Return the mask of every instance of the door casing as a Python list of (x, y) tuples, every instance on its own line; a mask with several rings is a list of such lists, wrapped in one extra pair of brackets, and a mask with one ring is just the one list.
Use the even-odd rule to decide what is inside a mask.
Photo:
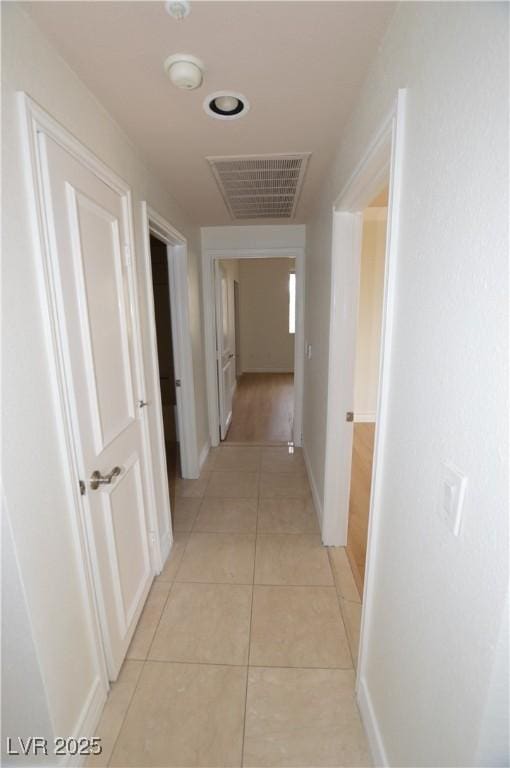
[[(85, 621), (88, 625), (94, 653), (95, 673), (78, 725), (79, 733), (68, 735), (79, 736), (94, 730), (105, 702), (109, 687), (108, 672), (101, 628), (96, 575), (86, 517), (86, 505), (80, 491), (80, 480), (86, 480), (78, 446), (77, 420), (72, 392), (72, 383), (68, 375), (70, 367), (66, 351), (61, 299), (58, 290), (56, 258), (51, 249), (46, 215), (46, 202), (38, 137), (41, 133), (49, 137), (114, 191), (125, 197), (129, 236), (129, 259), (133, 289), (131, 312), (135, 329), (134, 349), (140, 381), (138, 390), (141, 398), (145, 399), (145, 382), (140, 330), (131, 193), (129, 185), (98, 158), (42, 108), (22, 91), (17, 96), (21, 127), (24, 140), (24, 162), (28, 185), (32, 200), (31, 211), (34, 246), (37, 252), (45, 337), (50, 351), (50, 373), (59, 424), (63, 438), (62, 462), (72, 512), (71, 525), (78, 553), (77, 565), (85, 606)], [(143, 462), (147, 483), (145, 504), (148, 512), (148, 534), (150, 543), (151, 565), (154, 575), (159, 569), (159, 539), (154, 495), (148, 421), (145, 417), (142, 421)]]
[(233, 249), (204, 249), (202, 253), (202, 278), (204, 317), (204, 336), (206, 367), (207, 401), (208, 407), (210, 441), (213, 448), (219, 444), (219, 402), (216, 354), (215, 286), (215, 261), (231, 259), (278, 258), (295, 259), (296, 287), (296, 324), (294, 344), (294, 444), (298, 447), (302, 445), (302, 415), (304, 376), (304, 302), (305, 280), (305, 248), (298, 248)]
[(163, 505), (163, 510), (159, 520), (164, 519), (165, 526), (160, 532), (160, 571), (167, 557), (173, 542), (161, 395), (159, 377), (159, 367), (154, 302), (150, 245), (151, 234), (166, 244), (167, 252), (175, 377), (180, 380), (181, 386), (176, 388), (178, 427), (180, 446), (181, 472), (184, 478), (198, 478), (200, 472), (197, 439), (194, 378), (188, 298), (188, 259), (186, 238), (143, 200), (141, 205), (144, 228), (144, 243), (142, 254), (145, 288), (145, 323), (148, 329), (149, 343), (148, 348), (149, 364), (146, 370), (148, 388), (153, 396), (153, 402), (149, 403), (149, 422), (153, 438), (152, 447), (155, 482), (159, 487), (159, 495)]
[(238, 281), (234, 279), (234, 330), (235, 352), (235, 375), (237, 381), (242, 373), (241, 366), (240, 332), (240, 290)]
[[(215, 263), (216, 328), (217, 370), (219, 398), (220, 438), (225, 441), (232, 418), (233, 395), (236, 384), (235, 371), (235, 354), (225, 340), (224, 328), (226, 319), (229, 328), (231, 320), (235, 321), (230, 315), (230, 300), (228, 284), (228, 278), (221, 263), (218, 259)], [(228, 369), (228, 382), (224, 375)], [(230, 404), (226, 407), (227, 399)], [(226, 294), (223, 293), (226, 288)]]
[(365, 577), (356, 686), (358, 701), (375, 763), (383, 765), (387, 764), (380, 736), (375, 730), (370, 695), (366, 683), (366, 654), (374, 594), (374, 567), (380, 518), (382, 476), (384, 471), (384, 444), (387, 430), (393, 321), (398, 254), (399, 221), (402, 180), (403, 151), (405, 140), (405, 111), (406, 89), (400, 89), (394, 104), (361, 158), (352, 176), (333, 204), (332, 270), (329, 351), (326, 451), (322, 529), (322, 540), (325, 545), (344, 546), (347, 540), (352, 437), (349, 445), (339, 439), (338, 424), (344, 425), (346, 414), (339, 384), (344, 376), (354, 383), (354, 359), (347, 363), (353, 370), (346, 370), (341, 347), (342, 338), (341, 317), (346, 304), (343, 265), (354, 269), (351, 274), (351, 290), (355, 289), (359, 276), (362, 230), (362, 212), (389, 177), (389, 195), (386, 240), (384, 292), (381, 331), (378, 393)]

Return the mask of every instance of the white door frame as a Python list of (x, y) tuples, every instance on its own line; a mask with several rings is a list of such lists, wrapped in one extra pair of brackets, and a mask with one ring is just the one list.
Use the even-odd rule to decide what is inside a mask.
[[(225, 308), (227, 313), (227, 320), (229, 319), (230, 301), (230, 297), (228, 287), (228, 277), (226, 273), (222, 274), (222, 267), (219, 260), (215, 260), (215, 306), (216, 328), (217, 371), (219, 409), (219, 415), (220, 437), (223, 430), (223, 417), (225, 417), (225, 436), (221, 439), (225, 439), (231, 423), (233, 414), (233, 399), (234, 391), (237, 385), (237, 381), (234, 374), (234, 389), (230, 388), (229, 396), (230, 406), (230, 410), (229, 414), (221, 413), (225, 408), (225, 399), (226, 393), (225, 389), (224, 362), (224, 357), (226, 353), (225, 344), (224, 331), (224, 325), (225, 319), (224, 314)], [(226, 280), (227, 296), (226, 294), (227, 306), (225, 307), (223, 303), (223, 292), (222, 279)], [(235, 371), (235, 352), (233, 359), (229, 356), (227, 365), (230, 366), (230, 373), (233, 365)], [(232, 287), (232, 307), (234, 300)]]
[[(373, 721), (369, 715), (370, 704), (364, 681), (368, 638), (374, 588), (374, 568), (380, 512), (382, 478), (384, 471), (384, 447), (387, 429), (395, 290), (398, 256), (398, 241), (405, 121), (405, 89), (400, 89), (396, 101), (375, 137), (365, 152), (355, 171), (335, 202), (333, 217), (332, 276), (330, 324), (325, 482), (324, 493), (323, 542), (328, 545), (345, 545), (347, 540), (348, 510), (342, 501), (349, 492), (352, 451), (350, 456), (342, 456), (342, 448), (337, 436), (337, 425), (345, 420), (345, 413), (341, 412), (337, 397), (338, 383), (344, 372), (338, 344), (342, 289), (342, 277), (338, 255), (340, 249), (350, 249), (352, 258), (360, 262), (362, 227), (362, 212), (380, 190), (382, 183), (389, 178), (389, 193), (385, 261), (384, 293), (382, 314), (378, 392), (365, 578), (357, 682), (360, 705), (368, 731)], [(368, 732), (375, 754), (380, 746), (377, 734)]]
[(150, 234), (154, 236), (167, 245), (167, 255), (175, 378), (181, 381), (181, 386), (176, 388), (178, 427), (180, 444), (181, 471), (184, 478), (198, 478), (199, 474), (195, 404), (195, 394), (188, 298), (188, 259), (186, 238), (145, 202), (141, 202), (144, 231), (143, 263), (146, 293), (147, 325), (149, 336), (149, 347), (148, 352), (150, 363), (146, 376), (154, 399), (149, 404), (149, 425), (155, 436), (156, 452), (153, 451), (155, 481), (159, 484), (160, 495), (163, 500), (166, 529), (161, 532), (161, 565), (165, 561), (173, 541), (162, 406), (160, 383), (150, 244)]
[(207, 395), (210, 441), (213, 447), (219, 445), (219, 404), (216, 351), (216, 324), (215, 315), (214, 264), (215, 260), (240, 259), (251, 259), (290, 258), (295, 259), (296, 285), (296, 324), (294, 344), (294, 442), (297, 447), (302, 445), (302, 412), (304, 373), (304, 290), (305, 268), (305, 249), (301, 248), (230, 249), (205, 249), (202, 253), (202, 277), (204, 317), (204, 331)]
[[(67, 349), (63, 311), (63, 299), (59, 284), (57, 258), (51, 246), (47, 220), (38, 135), (42, 133), (54, 141), (113, 190), (125, 197), (129, 236), (129, 250), (126, 254), (132, 298), (133, 327), (135, 332), (134, 346), (137, 374), (136, 386), (140, 399), (145, 399), (144, 371), (140, 332), (131, 194), (128, 184), (118, 176), (50, 115), (24, 93), (20, 92), (18, 98), (20, 122), (24, 136), (24, 160), (28, 192), (32, 201), (31, 214), (34, 246), (36, 250), (45, 335), (48, 349), (56, 411), (63, 444), (63, 469), (67, 478), (70, 507), (72, 511), (71, 524), (79, 557), (77, 562), (85, 601), (86, 617), (95, 652), (96, 664), (96, 676), (84, 706), (78, 729), (79, 734), (95, 727), (109, 687), (108, 676), (100, 622), (100, 601), (97, 594), (98, 574), (93, 555), (91, 532), (87, 523), (87, 496), (80, 493), (80, 480), (86, 480), (80, 447), (77, 415), (72, 383), (70, 360)], [(144, 468), (146, 479), (146, 501), (153, 573), (157, 572), (159, 565), (159, 546), (148, 426), (146, 418), (141, 418)]]

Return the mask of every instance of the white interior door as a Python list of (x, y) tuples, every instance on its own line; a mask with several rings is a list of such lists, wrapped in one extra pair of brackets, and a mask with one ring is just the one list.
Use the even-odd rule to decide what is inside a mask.
[(221, 440), (225, 439), (232, 417), (232, 405), (236, 379), (235, 374), (235, 358), (233, 324), (233, 302), (230, 295), (228, 278), (223, 265), (217, 261), (215, 274), (216, 292), (216, 313), (217, 359), (219, 390), (220, 431)]
[[(134, 269), (130, 256), (129, 196), (114, 190), (49, 137), (39, 134), (43, 173), (44, 195), (54, 267), (58, 282), (60, 321), (67, 345), (65, 366), (68, 386), (74, 400), (73, 431), (78, 464), (84, 473), (87, 526), (105, 650), (110, 678), (116, 679), (153, 578), (147, 522), (147, 479), (144, 472), (145, 448), (142, 426), (145, 410), (138, 407), (137, 399), (143, 399), (141, 364), (137, 352), (137, 333)], [(99, 484), (90, 481), (95, 472), (99, 473)]]
[(234, 280), (234, 334), (235, 356), (235, 376), (237, 380), (242, 374), (241, 366), (240, 329), (240, 297), (239, 282)]
[[(341, 375), (335, 376), (335, 386), (328, 389), (328, 412), (339, 413), (339, 422), (327, 424), (326, 473), (331, 478), (325, 503), (330, 504), (332, 498), (339, 507), (324, 522), (322, 534), (323, 542), (337, 542), (336, 520), (348, 520), (353, 434), (353, 425), (351, 415), (354, 411), (354, 395), (356, 348), (362, 229), (362, 214), (338, 213), (333, 218), (332, 285), (338, 285), (336, 293), (332, 295), (331, 312), (331, 324), (335, 329), (336, 345), (330, 357), (330, 369), (341, 371)], [(340, 534), (341, 541), (346, 542), (347, 530), (347, 526)], [(333, 441), (338, 448), (334, 451), (329, 448)]]

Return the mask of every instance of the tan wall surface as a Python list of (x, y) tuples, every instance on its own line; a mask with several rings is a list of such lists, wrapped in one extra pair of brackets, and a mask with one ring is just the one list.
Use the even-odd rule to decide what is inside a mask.
[(240, 297), (240, 317), (241, 365), (243, 371), (285, 372), (294, 370), (294, 335), (289, 333), (288, 325), (289, 299), (288, 286), (290, 272), (294, 270), (294, 259), (275, 258), (273, 259), (242, 259), (239, 263)]

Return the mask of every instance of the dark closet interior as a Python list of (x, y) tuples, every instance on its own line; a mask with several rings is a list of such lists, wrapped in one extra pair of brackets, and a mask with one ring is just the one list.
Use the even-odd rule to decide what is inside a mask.
[(170, 288), (167, 249), (166, 244), (151, 235), (150, 242), (153, 286), (158, 356), (167, 464), (172, 504), (175, 496), (175, 480), (180, 470), (179, 461), (179, 451), (174, 363), (170, 294)]

